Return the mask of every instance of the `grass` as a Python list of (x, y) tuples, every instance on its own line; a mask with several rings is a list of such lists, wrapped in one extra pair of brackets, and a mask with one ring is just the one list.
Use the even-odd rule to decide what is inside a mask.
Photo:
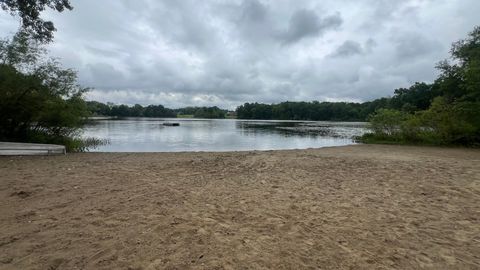
[(194, 115), (182, 114), (177, 114), (177, 118), (194, 118)]

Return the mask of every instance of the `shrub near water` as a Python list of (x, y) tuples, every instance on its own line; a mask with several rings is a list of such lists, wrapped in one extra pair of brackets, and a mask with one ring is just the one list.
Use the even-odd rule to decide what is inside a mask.
[(463, 117), (459, 107), (452, 105), (446, 103), (443, 97), (437, 97), (433, 102), (429, 110), (421, 111), (411, 114), (400, 111), (389, 109), (380, 109), (369, 118), (370, 128), (373, 132), (365, 135), (362, 139), (364, 142), (401, 143), (411, 143), (435, 145), (444, 145), (459, 144), (470, 145), (474, 144), (476, 128)]
[(371, 132), (361, 137), (360, 141), (368, 143), (414, 143), (438, 145), (457, 145), (480, 146), (480, 27), (476, 27), (469, 35), (467, 39), (454, 43), (451, 52), (456, 64), (451, 64), (447, 61), (440, 62), (438, 67), (442, 73), (432, 86), (433, 92), (439, 94), (433, 100), (427, 110), (412, 112), (408, 110), (379, 109), (369, 119)]
[(46, 51), (26, 33), (20, 32), (10, 39), (0, 41), (0, 140), (7, 141), (42, 143), (52, 143), (65, 145), (68, 151), (83, 150), (88, 146), (88, 142), (80, 139), (77, 132), (89, 114), (83, 96), (86, 90), (76, 84), (76, 74), (73, 70), (61, 68), (59, 64), (53, 59), (45, 59)]
[(376, 114), (372, 115), (369, 119), (370, 123), (370, 127), (379, 137), (390, 138), (397, 140), (401, 140), (403, 131), (403, 123), (408, 119), (410, 115), (401, 111), (390, 109), (379, 109)]

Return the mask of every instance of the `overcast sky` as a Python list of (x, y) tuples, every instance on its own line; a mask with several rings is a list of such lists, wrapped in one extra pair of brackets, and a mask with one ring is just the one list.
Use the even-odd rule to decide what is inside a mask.
[[(64, 65), (78, 70), (81, 85), (95, 88), (86, 97), (97, 101), (132, 104), (162, 104), (170, 107), (214, 105), (232, 109), (245, 102), (257, 102), (274, 103), (284, 101), (365, 101), (392, 94), (395, 88), (406, 87), (416, 81), (431, 81), (436, 77), (435, 63), (449, 56), (450, 43), (465, 37), (479, 21), (480, 0), (324, 0), (320, 1), (282, 0), (242, 0), (238, 1), (158, 0), (135, 1), (127, 0), (71, 0), (75, 10), (62, 13), (47, 12), (43, 15), (54, 22), (58, 30), (55, 35), (55, 43), (49, 46), (52, 56), (59, 57)], [(1, 11), (0, 16), (0, 30), (3, 37), (13, 33), (18, 26), (18, 20)]]

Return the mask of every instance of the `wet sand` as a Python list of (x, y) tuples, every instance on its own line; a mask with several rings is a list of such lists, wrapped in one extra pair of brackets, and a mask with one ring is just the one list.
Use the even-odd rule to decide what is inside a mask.
[(480, 269), (480, 150), (372, 145), (359, 145), (321, 149), (257, 152), (197, 153), (88, 153), (49, 157), (0, 157), (0, 269)]

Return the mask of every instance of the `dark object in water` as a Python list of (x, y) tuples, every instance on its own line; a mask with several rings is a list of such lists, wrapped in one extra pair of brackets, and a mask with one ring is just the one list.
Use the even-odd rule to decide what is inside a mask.
[(165, 126), (179, 126), (180, 124), (181, 123), (176, 123), (166, 122), (162, 124)]

